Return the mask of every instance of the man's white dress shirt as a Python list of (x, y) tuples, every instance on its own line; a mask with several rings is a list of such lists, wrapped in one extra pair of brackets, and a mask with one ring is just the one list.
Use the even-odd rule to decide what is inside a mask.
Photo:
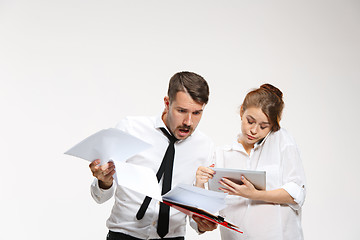
[(228, 146), (217, 150), (215, 155), (216, 167), (220, 167), (236, 169), (258, 170), (262, 170), (266, 171), (266, 190), (270, 190), (282, 188), (286, 190), (294, 199), (297, 204), (275, 204), (251, 200), (238, 196), (228, 195), (227, 200), (228, 206), (219, 213), (228, 220), (241, 228), (244, 234), (240, 234), (225, 228), (220, 228), (221, 234), (223, 240), (238, 240), (242, 239), (253, 240), (303, 240), (303, 234), (301, 224), (301, 208), (304, 202), (306, 193), (305, 184), (305, 176), (299, 152), (294, 140), (283, 128), (278, 131), (270, 133), (261, 143), (256, 144), (248, 156), (242, 145), (236, 141), (232, 146)]
[[(91, 187), (91, 192), (92, 196), (96, 202), (102, 203), (108, 200), (115, 194), (115, 202), (110, 216), (107, 222), (107, 226), (111, 231), (120, 232), (142, 239), (158, 239), (157, 229), (157, 225), (159, 209), (159, 202), (152, 199), (144, 216), (141, 220), (136, 220), (136, 214), (146, 196), (143, 195), (115, 184), (108, 190), (104, 190), (99, 188), (97, 179), (95, 179)], [(128, 117), (122, 120), (116, 127), (146, 142), (150, 143), (152, 147), (142, 152), (127, 160), (128, 163), (141, 165), (149, 168), (153, 170), (155, 175), (158, 170), (169, 143), (168, 138), (161, 132), (160, 127), (167, 129), (160, 116), (158, 117)], [(212, 141), (198, 130), (195, 130), (191, 136), (184, 140), (179, 141), (175, 143), (175, 154), (173, 172), (172, 187), (179, 183), (189, 184), (193, 184), (195, 180), (196, 171), (199, 166), (209, 166), (213, 157), (214, 147)], [(169, 233), (164, 237), (168, 238), (173, 237), (185, 236), (186, 220), (186, 215), (170, 207), (170, 216)], [(162, 179), (159, 184), (160, 190), (162, 186)]]

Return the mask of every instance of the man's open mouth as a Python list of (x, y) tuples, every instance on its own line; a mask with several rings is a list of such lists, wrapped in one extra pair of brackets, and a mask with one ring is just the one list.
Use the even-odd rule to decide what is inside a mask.
[(189, 133), (190, 129), (185, 129), (181, 128), (178, 130), (182, 133)]

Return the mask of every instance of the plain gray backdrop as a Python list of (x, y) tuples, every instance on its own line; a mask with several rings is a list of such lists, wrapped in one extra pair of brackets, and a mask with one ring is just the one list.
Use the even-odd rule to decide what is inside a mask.
[[(247, 91), (269, 81), (284, 92), (285, 108), (281, 125), (293, 135), (301, 151), (307, 178), (308, 190), (302, 218), (305, 239), (358, 239), (359, 193), (359, 158), (358, 154), (360, 65), (360, 2), (356, 0), (306, 0), (302, 1), (284, 0), (175, 1), (65, 0), (0, 0), (0, 148), (2, 161), (0, 180), (0, 239), (17, 239), (105, 239), (107, 231), (105, 222), (109, 215), (114, 200), (98, 206), (91, 198), (89, 188), (93, 178), (86, 161), (62, 154), (82, 139), (99, 130), (115, 126), (120, 119), (128, 115), (156, 115), (161, 113), (169, 79), (175, 72), (186, 70), (198, 73), (208, 80), (211, 92), (210, 99), (199, 128), (213, 138), (217, 146), (233, 141), (240, 128), (239, 107)], [(220, 239), (218, 230), (199, 236), (189, 227), (186, 239)]]

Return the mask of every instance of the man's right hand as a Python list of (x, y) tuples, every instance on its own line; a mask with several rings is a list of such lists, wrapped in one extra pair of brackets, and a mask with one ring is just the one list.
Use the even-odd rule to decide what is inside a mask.
[(92, 172), (93, 176), (97, 178), (99, 181), (99, 187), (103, 189), (108, 189), (112, 186), (113, 182), (113, 176), (115, 172), (115, 166), (113, 162), (109, 162), (103, 165), (99, 165), (100, 163), (100, 159), (97, 159), (92, 162), (91, 162), (89, 166)]

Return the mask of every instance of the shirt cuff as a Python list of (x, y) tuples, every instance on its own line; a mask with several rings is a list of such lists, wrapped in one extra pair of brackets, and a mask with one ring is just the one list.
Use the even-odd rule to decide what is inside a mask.
[(289, 193), (296, 203), (297, 204), (288, 204), (289, 206), (295, 210), (299, 210), (302, 206), (304, 202), (306, 193), (305, 186), (300, 187), (300, 186), (293, 182), (289, 182), (282, 186), (283, 189)]
[(102, 203), (106, 201), (112, 197), (114, 193), (115, 188), (115, 184), (113, 183), (111, 187), (108, 189), (103, 189), (99, 187), (99, 184), (98, 179), (95, 178), (91, 186), (91, 192), (92, 196), (97, 203)]

